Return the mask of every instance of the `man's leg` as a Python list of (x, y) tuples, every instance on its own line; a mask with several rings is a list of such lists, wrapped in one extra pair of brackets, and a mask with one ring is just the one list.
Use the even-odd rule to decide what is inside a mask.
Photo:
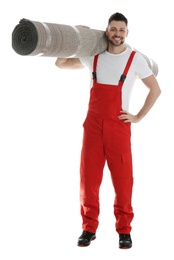
[(95, 233), (98, 226), (99, 204), (99, 190), (101, 183), (103, 175), (103, 170), (105, 162), (105, 157), (102, 138), (102, 126), (103, 128), (102, 120), (91, 117), (88, 116), (84, 124), (84, 132), (82, 148), (81, 156), (80, 175), (80, 199), (81, 207), (82, 225), (82, 229), (90, 232)]

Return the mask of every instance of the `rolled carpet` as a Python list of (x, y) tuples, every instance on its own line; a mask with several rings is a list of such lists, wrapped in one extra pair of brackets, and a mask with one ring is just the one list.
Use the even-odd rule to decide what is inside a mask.
[[(91, 29), (80, 26), (73, 26), (61, 24), (38, 22), (40, 21), (32, 21), (28, 19), (21, 19), (19, 23), (15, 27), (12, 33), (12, 47), (15, 52), (20, 55), (33, 56), (58, 57), (74, 57), (78, 58), (83, 57), (93, 56), (106, 50), (107, 46), (107, 42), (104, 31), (100, 30)], [(141, 52), (155, 76), (157, 76), (158, 72), (158, 67), (156, 63)], [(126, 46), (134, 49), (128, 45), (125, 43)], [(135, 49), (138, 52), (140, 51)]]
[(36, 22), (38, 21), (31, 21), (26, 19), (22, 19), (19, 23), (14, 29), (12, 33), (12, 46), (15, 52), (21, 55), (40, 55), (50, 57), (75, 57), (92, 56), (106, 49), (107, 44), (105, 36), (103, 31), (89, 29), (79, 26), (72, 26), (59, 24)]

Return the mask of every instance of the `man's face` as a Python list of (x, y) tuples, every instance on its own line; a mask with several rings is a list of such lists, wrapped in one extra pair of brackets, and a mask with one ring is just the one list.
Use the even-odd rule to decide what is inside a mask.
[(128, 34), (128, 30), (126, 25), (125, 22), (121, 21), (112, 21), (108, 27), (107, 27), (106, 31), (106, 35), (110, 44), (114, 46), (119, 46), (123, 44)]

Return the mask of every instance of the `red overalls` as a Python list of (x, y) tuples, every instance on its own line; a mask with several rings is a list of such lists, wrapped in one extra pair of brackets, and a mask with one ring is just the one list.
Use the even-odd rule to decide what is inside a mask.
[[(132, 61), (135, 52), (133, 51), (130, 56), (118, 85), (109, 85), (97, 83), (96, 76), (93, 80), (93, 85), (91, 89), (87, 116), (83, 125), (84, 129), (83, 141), (81, 154), (80, 177), (80, 198), (82, 222), (82, 229), (90, 232), (95, 233), (99, 223), (98, 219), (100, 207), (99, 206), (99, 190), (103, 175), (104, 166), (106, 161), (111, 174), (112, 182), (115, 190), (114, 213), (116, 220), (116, 231), (119, 233), (129, 234), (131, 230), (131, 222), (134, 216), (131, 204), (132, 190), (133, 183), (132, 164), (131, 143), (130, 138), (131, 136), (130, 123), (126, 123), (118, 119), (118, 114), (119, 116), (122, 109), (122, 86)], [(99, 55), (95, 55), (93, 68), (94, 70), (93, 74), (95, 76), (98, 56)]]

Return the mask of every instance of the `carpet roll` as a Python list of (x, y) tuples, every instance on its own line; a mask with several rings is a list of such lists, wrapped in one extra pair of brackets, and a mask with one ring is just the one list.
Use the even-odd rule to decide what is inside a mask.
[(105, 36), (103, 31), (97, 30), (89, 29), (79, 26), (72, 26), (60, 24), (47, 23), (43, 23), (35, 21), (31, 21), (26, 19), (22, 19), (19, 23), (14, 29), (12, 33), (12, 47), (17, 54), (22, 55), (29, 55), (31, 56), (36, 55), (40, 55), (50, 57), (77, 57), (92, 56), (106, 49), (107, 44)]
[[(27, 56), (34, 56), (57, 57), (65, 57), (69, 58), (74, 57), (78, 58), (83, 57), (93, 56), (106, 50), (107, 46), (107, 42), (104, 31), (100, 30), (91, 29), (80, 26), (73, 26), (61, 24), (49, 23), (45, 23), (37, 21), (32, 21), (28, 19), (21, 19), (19, 23), (15, 27), (12, 33), (12, 47), (15, 52), (20, 55)], [(158, 67), (156, 63), (141, 52), (155, 76), (157, 76), (158, 72)], [(128, 47), (134, 49), (127, 44), (127, 43), (124, 44)], [(135, 49), (138, 53), (140, 51)]]

